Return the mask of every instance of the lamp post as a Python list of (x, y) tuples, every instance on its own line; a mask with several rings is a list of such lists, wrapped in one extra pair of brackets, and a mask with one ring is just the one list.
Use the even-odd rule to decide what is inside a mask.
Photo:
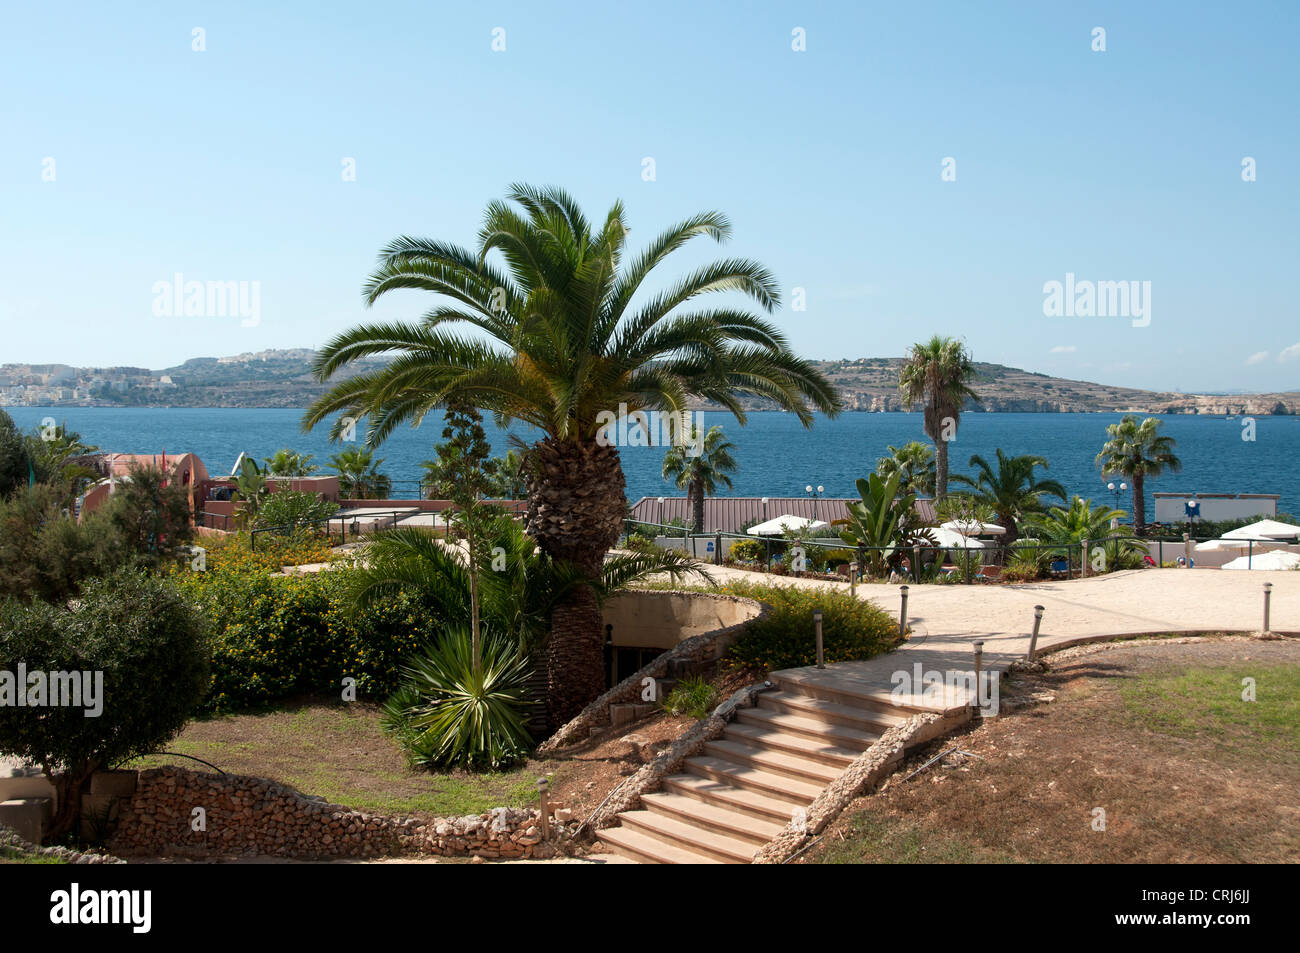
[(817, 520), (817, 501), (824, 493), (824, 488), (821, 484), (814, 488), (812, 485), (807, 485), (805, 489), (808, 496), (812, 497), (813, 503), (813, 521)]
[[(1128, 489), (1127, 483), (1122, 482), (1117, 485), (1112, 481), (1107, 484), (1107, 489), (1115, 495), (1115, 509), (1119, 510), (1120, 495)], [(1114, 548), (1114, 558), (1117, 565), (1119, 556), (1118, 547), (1118, 535), (1117, 533)], [(1119, 518), (1117, 514), (1112, 520), (1111, 526), (1112, 530), (1118, 530)]]

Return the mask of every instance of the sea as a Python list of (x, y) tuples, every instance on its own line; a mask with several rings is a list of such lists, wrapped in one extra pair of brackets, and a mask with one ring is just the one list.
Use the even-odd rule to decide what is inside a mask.
[[(792, 413), (752, 412), (745, 427), (725, 412), (704, 412), (702, 423), (722, 425), (739, 466), (722, 496), (802, 496), (807, 486), (823, 486), (826, 497), (856, 497), (855, 482), (873, 470), (878, 458), (910, 440), (925, 440), (920, 413), (846, 413), (833, 420), (820, 416), (806, 429)], [(196, 453), (212, 476), (229, 473), (241, 451), (259, 460), (284, 447), (314, 455), (314, 463), (323, 465), (346, 444), (331, 444), (325, 425), (303, 433), (301, 409), (10, 407), (4, 409), (27, 431), (52, 418), (103, 450), (137, 453)], [(1300, 416), (1229, 417), (1197, 415), (1161, 415), (1162, 432), (1174, 438), (1183, 470), (1146, 481), (1147, 518), (1153, 517), (1153, 491), (1280, 494), (1279, 512), (1300, 514)], [(1106, 439), (1106, 426), (1119, 420), (1122, 414), (988, 413), (963, 414), (950, 453), (952, 472), (964, 472), (973, 453), (992, 460), (998, 447), (1008, 454), (1040, 454), (1049, 460), (1049, 474), (1071, 493), (1131, 510), (1131, 492), (1114, 499), (1093, 460)], [(401, 428), (376, 450), (383, 471), (394, 480), (394, 496), (415, 498), (423, 460), (432, 457), (443, 426), (441, 415), (430, 415), (420, 428)], [(663, 447), (621, 447), (628, 498), (682, 494), (661, 477)], [(495, 454), (505, 454), (510, 433), (526, 441), (536, 436), (522, 424), (500, 431), (489, 418), (484, 424)]]

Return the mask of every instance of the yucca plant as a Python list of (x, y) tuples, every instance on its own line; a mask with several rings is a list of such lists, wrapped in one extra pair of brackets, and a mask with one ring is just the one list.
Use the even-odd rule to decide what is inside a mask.
[(381, 726), (396, 737), (413, 765), (431, 768), (461, 767), (469, 770), (504, 767), (521, 758), (533, 745), (524, 723), (525, 687), (532, 668), (517, 641), (496, 632), (485, 632), (477, 665), (469, 629), (459, 625), (448, 629), (442, 638), (402, 670), (406, 681), (384, 705)]

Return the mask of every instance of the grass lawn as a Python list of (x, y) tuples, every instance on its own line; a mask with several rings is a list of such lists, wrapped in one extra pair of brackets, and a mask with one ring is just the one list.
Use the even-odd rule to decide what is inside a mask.
[[(461, 772), (430, 773), (410, 770), (396, 744), (379, 729), (379, 707), (371, 705), (305, 700), (262, 713), (216, 716), (192, 722), (165, 750), (205, 760), (228, 773), (264, 777), (287, 785), (301, 792), (364, 811), (389, 814), (478, 814), (496, 806), (535, 805), (537, 777), (564, 767), (531, 761), (510, 771), (480, 774)], [(168, 765), (207, 770), (187, 759), (155, 755), (130, 765), (135, 768)]]
[[(949, 863), (1044, 862), (1113, 863), (1300, 863), (1300, 644), (1297, 640), (1266, 642), (1229, 638), (1182, 642), (1133, 642), (1071, 650), (1049, 658), (1050, 671), (1004, 681), (1002, 715), (914, 753), (877, 795), (856, 801), (796, 863)], [(935, 754), (955, 748), (960, 750), (909, 780), (908, 775)], [(1254, 679), (1255, 701), (1243, 700), (1243, 679)]]

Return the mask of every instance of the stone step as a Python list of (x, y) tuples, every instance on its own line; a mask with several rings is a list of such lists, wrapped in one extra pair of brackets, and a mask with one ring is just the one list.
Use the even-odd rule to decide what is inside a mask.
[(757, 847), (763, 845), (781, 833), (783, 825), (770, 820), (762, 820), (748, 814), (689, 796), (669, 791), (662, 791), (641, 795), (642, 806), (651, 812), (684, 820), (715, 832), (746, 841)]
[(11, 799), (0, 802), (0, 825), (13, 829), (17, 834), (30, 843), (37, 846), (41, 844), (44, 833), (53, 816), (54, 803), (52, 798), (37, 797)]
[(612, 851), (642, 863), (671, 864), (717, 864), (722, 862), (710, 855), (699, 854), (627, 827), (611, 827), (599, 831), (599, 841)]
[(809, 758), (745, 741), (724, 738), (705, 743), (704, 748), (705, 753), (787, 776), (793, 779), (823, 787), (842, 773), (842, 769)]
[(733, 740), (792, 754), (823, 763), (841, 773), (862, 751), (833, 745), (822, 740), (783, 731), (777, 728), (743, 723), (732, 723), (724, 730), (723, 740)]
[(864, 751), (880, 738), (880, 733), (827, 722), (813, 718), (792, 714), (779, 708), (739, 708), (736, 713), (737, 723), (775, 728), (781, 731), (826, 741), (830, 744), (859, 752)]
[(793, 692), (767, 692), (759, 696), (759, 706), (771, 710), (783, 711), (803, 717), (879, 733), (906, 721), (909, 715), (844, 704)]
[(662, 783), (666, 792), (675, 793), (710, 804), (720, 806), (751, 817), (756, 820), (785, 825), (793, 818), (794, 812), (810, 803), (737, 786), (704, 773), (670, 775)]
[(900, 700), (887, 688), (867, 687), (848, 677), (837, 677), (835, 673), (805, 669), (770, 673), (768, 679), (783, 692), (802, 695), (857, 708), (904, 715), (904, 719), (918, 713), (931, 712), (943, 714), (968, 703), (967, 692), (960, 698), (950, 697), (948, 692), (930, 702), (917, 693), (906, 694)]
[(622, 827), (632, 829), (691, 852), (708, 856), (725, 863), (750, 863), (758, 847), (753, 843), (713, 831), (677, 817), (644, 810), (635, 810), (621, 813), (619, 819)]
[(796, 779), (789, 776), (768, 771), (729, 759), (706, 754), (687, 758), (683, 766), (688, 773), (717, 780), (781, 799), (793, 802), (795, 806), (807, 806), (820, 794), (825, 785)]

